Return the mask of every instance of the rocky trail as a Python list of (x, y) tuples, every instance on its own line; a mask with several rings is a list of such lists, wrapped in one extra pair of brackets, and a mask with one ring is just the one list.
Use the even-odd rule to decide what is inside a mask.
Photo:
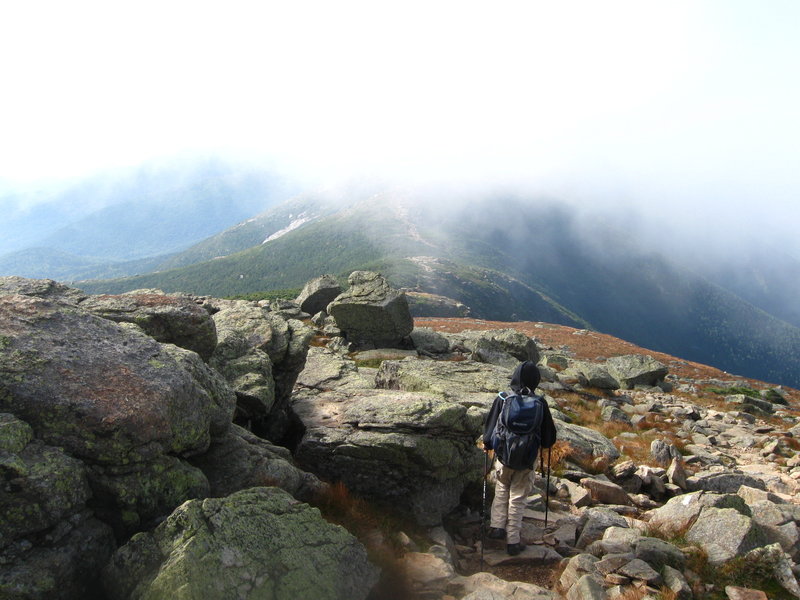
[[(295, 301), (249, 302), (141, 290), (117, 296), (91, 296), (51, 281), (0, 277), (0, 598), (60, 599), (229, 598), (407, 600), (684, 599), (800, 598), (797, 580), (800, 545), (800, 393), (647, 350), (606, 335), (543, 323), (502, 323), (465, 319), (412, 319), (404, 294), (375, 273), (355, 272), (344, 292), (332, 277), (316, 278)], [(559, 437), (550, 455), (550, 480), (537, 473), (523, 522), (524, 552), (509, 557), (503, 540), (484, 539), (481, 526), (484, 455), (476, 444), (495, 394), (508, 387), (511, 370), (523, 359), (537, 362), (543, 379), (537, 391), (549, 403)]]

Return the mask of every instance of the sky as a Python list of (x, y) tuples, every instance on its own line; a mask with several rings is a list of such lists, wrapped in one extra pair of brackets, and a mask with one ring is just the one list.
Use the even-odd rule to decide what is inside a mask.
[(0, 184), (72, 177), (175, 155), (218, 153), (249, 163), (259, 162), (314, 181), (370, 176), (401, 180), (503, 186), (559, 195), (583, 205), (630, 205), (666, 219), (684, 218), (730, 231), (758, 226), (791, 242), (798, 217), (800, 114), (800, 3), (794, 0), (590, 1), (427, 2), (185, 1), (46, 1), (4, 2), (0, 10)]

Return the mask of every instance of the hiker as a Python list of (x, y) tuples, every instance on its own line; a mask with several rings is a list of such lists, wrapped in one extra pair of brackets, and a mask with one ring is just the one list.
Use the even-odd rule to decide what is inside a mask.
[[(490, 529), (487, 537), (494, 539), (506, 539), (508, 555), (518, 555), (526, 546), (519, 540), (526, 498), (531, 493), (533, 469), (539, 448), (549, 448), (556, 442), (556, 429), (546, 401), (534, 393), (541, 376), (536, 364), (526, 360), (516, 368), (511, 378), (511, 393), (501, 393), (495, 400), (485, 422), (483, 441), (484, 453), (495, 449), (496, 488), (490, 514)], [(501, 416), (507, 399), (515, 396), (518, 401), (536, 409), (538, 427), (534, 428), (530, 443), (525, 443), (522, 456), (512, 456), (504, 450), (510, 446), (499, 438), (497, 426), (499, 421), (506, 421)], [(512, 436), (516, 435), (507, 431), (499, 435)], [(503, 463), (513, 463), (513, 467)]]

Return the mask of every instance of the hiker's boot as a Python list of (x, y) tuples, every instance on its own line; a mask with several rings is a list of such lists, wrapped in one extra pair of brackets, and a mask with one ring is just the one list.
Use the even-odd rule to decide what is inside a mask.
[(507, 553), (512, 556), (520, 554), (526, 547), (526, 545), (522, 543), (516, 543), (512, 544), (507, 544)]
[(492, 527), (489, 530), (487, 537), (494, 540), (502, 540), (506, 538), (506, 530), (502, 528), (497, 528)]

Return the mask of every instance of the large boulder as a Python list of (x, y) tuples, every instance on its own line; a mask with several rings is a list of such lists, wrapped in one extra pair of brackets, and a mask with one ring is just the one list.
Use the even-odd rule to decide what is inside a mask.
[(81, 308), (107, 319), (117, 322), (134, 323), (159, 342), (170, 343), (198, 353), (204, 360), (208, 360), (213, 352), (217, 342), (216, 328), (209, 312), (188, 296), (176, 295), (168, 295), (146, 292), (132, 292), (127, 294), (91, 296), (81, 302)]
[(338, 328), (342, 330), (349, 342), (359, 348), (403, 346), (409, 343), (407, 339), (413, 328), (413, 320), (411, 316), (405, 294), (390, 287), (384, 277), (377, 273), (366, 271), (355, 271), (348, 278), (350, 288), (341, 294), (329, 304), (327, 311), (334, 319)]
[(336, 278), (332, 275), (326, 274), (311, 280), (307, 282), (295, 301), (303, 312), (313, 315), (325, 310), (330, 303), (342, 292), (341, 288)]
[(590, 428), (564, 422), (554, 418), (557, 433), (557, 439), (570, 447), (570, 454), (585, 460), (601, 459), (604, 464), (609, 464), (621, 456), (612, 442), (602, 434)]
[(203, 473), (186, 463), (184, 458), (207, 450), (212, 436), (226, 431), (233, 413), (233, 395), (195, 353), (167, 344), (162, 345), (132, 325), (118, 324), (91, 314), (73, 305), (30, 296), (0, 295), (0, 409), (28, 422), (36, 438), (49, 445), (57, 446), (89, 467), (86, 472), (93, 491), (92, 506), (121, 535), (133, 531), (172, 509), (188, 498), (206, 495), (209, 485)]
[(363, 600), (377, 581), (379, 570), (368, 561), (365, 548), (343, 528), (326, 522), (318, 510), (298, 501), (281, 489), (259, 487), (238, 492), (228, 497), (187, 501), (152, 532), (138, 534), (114, 554), (103, 573), (104, 586), (110, 600), (138, 600), (162, 598), (180, 598), (184, 600), (226, 600), (230, 598), (289, 600), (312, 598), (323, 600)]
[(204, 451), (209, 445), (212, 422), (218, 424), (230, 417), (230, 406), (220, 406), (192, 375), (180, 366), (166, 348), (148, 336), (69, 305), (27, 296), (9, 295), (0, 298), (0, 409), (14, 414), (31, 425), (36, 436), (49, 444), (62, 447), (74, 456), (95, 464), (122, 465), (147, 461), (160, 454), (189, 455)]
[(443, 334), (450, 342), (451, 350), (469, 353), (470, 358), (478, 362), (494, 364), (505, 368), (511, 371), (521, 362), (529, 360), (535, 363), (539, 362), (540, 356), (535, 341), (524, 334), (514, 329), (499, 329), (495, 330), (468, 330), (458, 333)]
[(616, 378), (610, 374), (606, 365), (594, 363), (587, 361), (575, 361), (569, 361), (569, 366), (558, 374), (558, 380), (569, 383), (575, 381), (583, 386), (611, 390), (619, 389), (620, 385)]
[(474, 443), (481, 430), (484, 409), (470, 408), (437, 394), (386, 390), (338, 390), (316, 393), (298, 393), (293, 408), (307, 429), (296, 451), (296, 457), (300, 464), (328, 481), (341, 481), (356, 494), (389, 502), (398, 509), (415, 517), (419, 523), (432, 526), (440, 524), (442, 516), (457, 506), (461, 495), (468, 483), (479, 480), (482, 454)]
[(218, 335), (218, 344), (209, 363), (220, 371), (237, 394), (238, 422), (249, 425), (258, 435), (277, 441), (283, 439), (292, 427), (293, 418), (289, 409), (289, 397), (299, 374), (303, 370), (313, 330), (298, 320), (284, 318), (254, 303), (242, 301), (227, 305), (213, 315)]
[(668, 368), (664, 365), (650, 356), (637, 354), (613, 357), (606, 360), (606, 366), (609, 373), (618, 383), (621, 389), (631, 389), (638, 385), (649, 386), (654, 386), (663, 381), (668, 373)]
[(65, 285), (49, 279), (30, 279), (17, 276), (8, 276), (4, 277), (0, 277), (0, 295), (18, 294), (60, 301), (72, 304), (76, 304), (84, 299), (88, 296), (82, 291)]
[(687, 541), (698, 544), (707, 553), (709, 562), (713, 565), (721, 564), (768, 543), (768, 538), (760, 526), (751, 518), (731, 508), (724, 508), (704, 507), (695, 521), (686, 534)]

